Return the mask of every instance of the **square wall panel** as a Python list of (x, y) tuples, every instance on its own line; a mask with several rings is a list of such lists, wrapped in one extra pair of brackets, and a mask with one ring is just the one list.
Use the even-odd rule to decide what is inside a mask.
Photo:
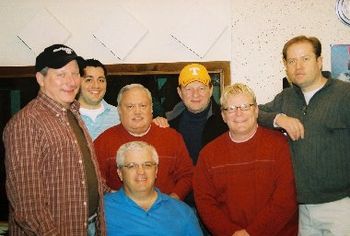
[(100, 42), (111, 53), (119, 59), (123, 60), (127, 57), (143, 38), (147, 34), (148, 30), (132, 15), (124, 9), (120, 7), (113, 8), (113, 14), (108, 14), (105, 16), (103, 21), (96, 31), (93, 34), (94, 38)]
[(225, 31), (228, 27), (227, 22), (218, 15), (213, 14), (205, 8), (201, 8), (200, 10), (195, 10), (191, 11), (187, 9), (196, 9), (199, 7), (193, 6), (186, 6), (186, 9), (183, 10), (181, 15), (171, 29), (170, 36), (179, 43), (187, 49), (196, 55), (200, 58), (204, 58), (207, 53), (217, 41), (220, 37)]
[(71, 34), (60, 22), (60, 21), (53, 16), (47, 9), (41, 9), (35, 16), (35, 17), (26, 24), (20, 31), (17, 35), (18, 39), (22, 41), (23, 44), (31, 50), (37, 55), (45, 48), (53, 44), (58, 44), (56, 43), (64, 44), (70, 38)]

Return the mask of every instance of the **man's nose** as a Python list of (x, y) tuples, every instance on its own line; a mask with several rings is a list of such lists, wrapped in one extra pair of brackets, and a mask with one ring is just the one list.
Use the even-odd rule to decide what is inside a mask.
[(200, 94), (200, 90), (198, 89), (194, 89), (193, 91), (193, 95), (194, 97), (198, 97)]
[(304, 61), (302, 60), (297, 60), (296, 63), (296, 68), (298, 69), (303, 67)]
[(98, 88), (99, 87), (99, 83), (95, 80), (93, 80), (92, 83), (92, 87), (94, 88)]
[(144, 172), (144, 166), (141, 164), (140, 163), (137, 167), (137, 173), (139, 174), (143, 174)]

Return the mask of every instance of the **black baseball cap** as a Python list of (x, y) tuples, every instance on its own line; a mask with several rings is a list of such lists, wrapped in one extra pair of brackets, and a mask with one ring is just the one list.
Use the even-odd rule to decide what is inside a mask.
[(56, 69), (58, 69), (64, 66), (68, 63), (73, 60), (76, 60), (79, 66), (79, 68), (83, 67), (84, 65), (85, 60), (74, 52), (74, 50), (67, 46), (62, 44), (54, 44), (44, 49), (44, 51), (39, 54), (36, 58), (35, 71), (38, 72), (42, 70), (42, 69), (46, 67)]

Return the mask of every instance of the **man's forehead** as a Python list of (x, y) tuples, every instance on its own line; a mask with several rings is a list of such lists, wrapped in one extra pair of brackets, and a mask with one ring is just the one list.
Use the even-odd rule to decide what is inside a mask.
[(210, 86), (206, 85), (200, 81), (196, 81), (198, 80), (194, 81), (190, 83), (185, 86), (184, 87), (184, 88), (199, 87), (208, 87)]
[(292, 51), (292, 52), (296, 51), (300, 50), (299, 51), (303, 50), (304, 51), (309, 51), (313, 52), (314, 50), (314, 49), (311, 43), (307, 42), (298, 42), (293, 44), (288, 47), (286, 53), (287, 51), (287, 53)]

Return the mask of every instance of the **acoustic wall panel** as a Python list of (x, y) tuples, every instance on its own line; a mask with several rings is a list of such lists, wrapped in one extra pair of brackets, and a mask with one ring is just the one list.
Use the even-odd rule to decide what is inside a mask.
[(106, 15), (102, 23), (98, 28), (93, 34), (94, 38), (100, 42), (104, 47), (120, 60), (124, 60), (132, 51), (148, 32), (147, 28), (142, 25), (136, 18), (124, 9), (120, 7), (113, 8), (113, 14)]
[(23, 28), (23, 29), (19, 31), (17, 35), (18, 39), (22, 41), (25, 45), (37, 55), (45, 48), (50, 45), (56, 43), (60, 43), (64, 44), (68, 40), (71, 35), (71, 33), (62, 25), (58, 19), (45, 8), (40, 9), (33, 19), (28, 22)]

